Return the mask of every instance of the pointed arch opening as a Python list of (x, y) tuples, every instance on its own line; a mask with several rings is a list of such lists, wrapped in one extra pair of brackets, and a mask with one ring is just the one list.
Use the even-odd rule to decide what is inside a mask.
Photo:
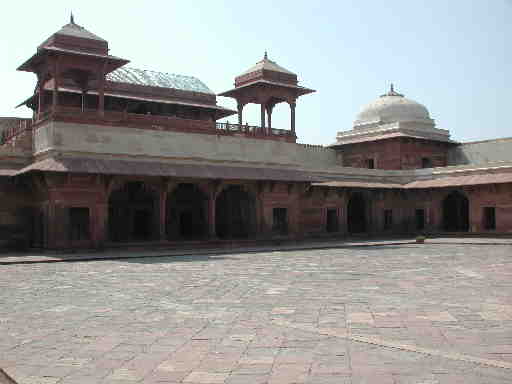
[(155, 192), (149, 188), (142, 182), (127, 182), (123, 187), (111, 193), (109, 200), (109, 230), (110, 240), (116, 242), (129, 242), (150, 241), (158, 238), (158, 219), (157, 210), (158, 199)]
[(166, 235), (169, 240), (188, 240), (201, 239), (206, 237), (208, 233), (208, 198), (195, 184), (189, 183), (180, 183), (173, 191), (167, 194), (166, 213)]
[(469, 200), (464, 194), (458, 191), (452, 191), (443, 201), (443, 230), (450, 232), (465, 232), (469, 231)]
[(361, 192), (355, 192), (350, 198), (347, 208), (347, 222), (348, 232), (354, 234), (359, 233), (363, 233), (367, 231), (367, 227), (366, 208), (367, 206), (365, 198)]
[(218, 237), (222, 239), (231, 238), (248, 238), (256, 232), (256, 204), (255, 199), (250, 193), (246, 191), (240, 186), (233, 185), (226, 188), (220, 193), (216, 200), (216, 232)]

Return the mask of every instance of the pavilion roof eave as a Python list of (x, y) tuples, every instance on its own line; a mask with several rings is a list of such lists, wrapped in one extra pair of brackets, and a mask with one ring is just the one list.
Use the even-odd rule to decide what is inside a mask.
[(42, 59), (43, 55), (53, 52), (64, 53), (81, 56), (88, 57), (103, 58), (108, 60), (111, 64), (109, 67), (109, 72), (113, 71), (118, 68), (130, 62), (129, 60), (120, 58), (116, 56), (91, 53), (73, 50), (65, 49), (51, 46), (49, 47), (42, 47), (32, 56), (16, 69), (19, 71), (33, 72), (33, 64)]
[(218, 94), (218, 96), (233, 97), (240, 92), (249, 88), (257, 86), (265, 86), (269, 85), (274, 86), (281, 87), (289, 89), (295, 89), (298, 95), (299, 96), (311, 93), (316, 92), (316, 90), (300, 86), (283, 83), (260, 79), (253, 82), (248, 83), (243, 85)]
[[(155, 98), (151, 98), (134, 96), (117, 94), (112, 92), (105, 92), (105, 96), (109, 96), (116, 97), (152, 102), (161, 102), (167, 104), (172, 104), (203, 108), (207, 109), (211, 109), (215, 111), (218, 119), (236, 114), (238, 112), (221, 106), (215, 105), (182, 102), (173, 100), (167, 100)], [(76, 89), (68, 88), (59, 88), (59, 91), (69, 92), (76, 93), (80, 93), (80, 91)], [(36, 96), (32, 95), (24, 101), (16, 106), (16, 108), (20, 107), (27, 104), (29, 102)], [(97, 91), (90, 91), (89, 94), (97, 94)]]

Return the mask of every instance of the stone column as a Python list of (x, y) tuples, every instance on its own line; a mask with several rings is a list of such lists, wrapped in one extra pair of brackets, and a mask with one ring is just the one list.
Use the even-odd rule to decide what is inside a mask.
[(108, 203), (98, 203), (95, 207), (92, 225), (92, 242), (96, 248), (102, 248), (107, 240), (108, 236), (107, 232), (108, 232)]
[(159, 203), (159, 240), (161, 241), (165, 241), (166, 239), (166, 226), (167, 212), (166, 208), (167, 198), (167, 192), (166, 188), (162, 188), (162, 190), (160, 190)]
[(294, 135), (295, 133), (295, 112), (296, 104), (297, 103), (293, 102), (289, 104), (290, 106), (290, 110), (291, 116), (290, 114), (291, 130)]
[(242, 103), (238, 103), (237, 105), (238, 113), (238, 124), (241, 126), (243, 123), (243, 109), (244, 105)]
[(59, 68), (58, 63), (58, 58), (55, 58), (54, 63), (53, 73), (54, 79), (54, 84), (52, 102), (52, 109), (54, 113), (58, 104), (58, 91), (59, 85), (58, 72)]
[(269, 104), (267, 104), (266, 107), (268, 127), (268, 131), (270, 135), (272, 132), (272, 114), (273, 106)]
[(104, 63), (101, 67), (98, 74), (98, 80), (99, 84), (98, 91), (98, 113), (100, 116), (104, 116), (104, 99), (105, 77), (105, 71), (106, 63)]
[(41, 115), (42, 110), (43, 94), (42, 95), (43, 90), (42, 81), (41, 81), (39, 86), (38, 93), (38, 105), (37, 116), (37, 120), (39, 120)]
[(214, 239), (217, 237), (216, 234), (216, 194), (215, 190), (211, 190), (208, 196), (208, 235), (210, 239)]
[(262, 132), (265, 132), (265, 104), (262, 103), (260, 106), (261, 108), (261, 126)]

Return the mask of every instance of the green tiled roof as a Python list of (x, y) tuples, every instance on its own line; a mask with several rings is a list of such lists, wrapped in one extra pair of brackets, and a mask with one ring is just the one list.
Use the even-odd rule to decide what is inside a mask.
[(121, 67), (112, 72), (107, 75), (107, 80), (114, 82), (141, 85), (176, 89), (180, 90), (198, 92), (203, 93), (214, 94), (204, 83), (195, 77), (145, 70), (127, 67)]

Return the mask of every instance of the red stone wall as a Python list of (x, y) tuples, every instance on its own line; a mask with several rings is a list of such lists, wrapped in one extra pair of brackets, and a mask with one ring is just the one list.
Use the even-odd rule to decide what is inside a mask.
[(396, 138), (383, 140), (344, 145), (340, 150), (343, 154), (343, 166), (362, 168), (367, 168), (367, 159), (374, 159), (375, 168), (388, 170), (411, 169), (415, 169), (422, 168), (422, 158), (427, 158), (431, 160), (433, 167), (447, 166), (447, 152), (450, 145), (445, 143), (405, 138)]

